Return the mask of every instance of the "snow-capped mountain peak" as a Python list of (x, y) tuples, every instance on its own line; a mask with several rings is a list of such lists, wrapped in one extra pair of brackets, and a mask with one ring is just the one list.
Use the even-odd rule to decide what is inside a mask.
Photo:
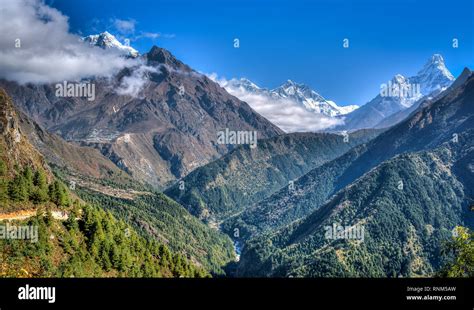
[[(399, 73), (395, 75), (387, 86), (391, 91), (387, 98), (383, 102), (386, 104), (393, 103), (395, 109), (399, 104), (403, 108), (408, 108), (424, 96), (438, 93), (450, 86), (454, 78), (445, 65), (443, 57), (439, 54), (434, 54), (417, 74), (417, 75), (407, 78)], [(387, 97), (387, 94), (380, 94), (384, 97)]]
[(291, 90), (303, 92), (311, 91), (310, 87), (305, 84), (299, 83), (297, 83), (291, 80), (287, 80), (287, 81), (278, 87), (277, 89), (283, 89), (289, 91), (293, 91)]
[(303, 101), (307, 99), (311, 98), (318, 101), (327, 101), (323, 97), (306, 85), (304, 84), (299, 84), (294, 82), (290, 80), (288, 80), (278, 87), (269, 91), (271, 94), (285, 98), (290, 98), (295, 99), (298, 101)]
[(358, 106), (352, 105), (353, 106), (340, 107), (333, 101), (327, 100), (317, 92), (311, 89), (308, 85), (297, 83), (291, 80), (288, 80), (280, 86), (274, 89), (269, 91), (270, 95), (274, 98), (278, 98), (290, 99), (303, 106), (307, 109), (311, 111), (333, 117), (346, 114), (358, 108)]
[(453, 79), (454, 78), (447, 68), (445, 64), (444, 58), (439, 54), (435, 54), (431, 56), (431, 57), (417, 75), (423, 74), (430, 73), (434, 71), (438, 71), (442, 74), (451, 79)]
[(391, 79), (392, 83), (400, 84), (404, 84), (407, 83), (407, 79), (402, 75), (401, 74), (397, 74)]
[(97, 46), (104, 49), (111, 49), (119, 51), (127, 55), (132, 57), (136, 57), (139, 55), (138, 51), (131, 47), (123, 44), (117, 40), (115, 36), (106, 31), (99, 34), (91, 35), (84, 37), (82, 41), (88, 42), (90, 45)]
[(238, 79), (232, 79), (228, 81), (226, 85), (224, 85), (224, 87), (228, 86), (238, 88), (243, 91), (245, 91), (255, 93), (259, 93), (261, 90), (261, 88), (251, 81), (245, 78), (242, 78)]
[[(356, 111), (348, 115), (345, 120), (346, 124), (345, 126), (351, 130), (362, 128), (370, 128), (375, 126), (383, 120), (392, 116), (403, 115), (405, 110), (409, 112), (415, 110), (422, 98), (434, 97), (449, 87), (454, 82), (454, 77), (447, 68), (443, 57), (439, 54), (434, 54), (428, 60), (419, 72), (415, 75), (407, 78), (399, 74), (395, 75), (389, 82), (381, 84), (380, 93), (373, 99)], [(400, 120), (402, 116), (400, 118), (394, 117), (393, 120)], [(383, 126), (388, 126), (394, 123), (387, 123)]]
[(446, 89), (453, 82), (455, 78), (447, 68), (444, 61), (443, 57), (439, 54), (434, 54), (417, 74), (417, 75), (411, 78), (412, 83), (419, 83), (421, 86), (421, 92), (426, 95), (431, 93), (434, 91), (440, 91)]
[(310, 112), (332, 117), (343, 115), (349, 113), (358, 108), (358, 106), (353, 105), (342, 107), (338, 106), (334, 101), (327, 100), (315, 91), (311, 89), (308, 85), (297, 83), (291, 80), (288, 80), (276, 88), (270, 90), (265, 88), (261, 88), (246, 78), (242, 78), (238, 79), (232, 79), (220, 84), (222, 86), (236, 95), (240, 94), (242, 100), (245, 100), (245, 96), (248, 94), (257, 94), (268, 98), (269, 101), (282, 100), (290, 101), (303, 107)]
[(306, 90), (310, 88), (307, 85), (303, 84), (297, 83), (289, 79), (287, 81), (278, 87), (278, 89), (283, 89), (289, 92), (290, 92), (293, 90), (301, 89), (302, 90)]

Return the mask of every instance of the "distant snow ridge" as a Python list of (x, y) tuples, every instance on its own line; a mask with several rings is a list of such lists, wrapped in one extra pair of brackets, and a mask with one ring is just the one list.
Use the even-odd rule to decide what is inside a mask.
[(344, 115), (353, 111), (359, 107), (357, 105), (353, 105), (341, 107), (337, 105), (334, 101), (328, 100), (313, 90), (308, 85), (296, 83), (290, 80), (288, 80), (280, 86), (272, 90), (261, 88), (246, 78), (239, 79), (232, 79), (228, 81), (222, 86), (225, 88), (229, 87), (235, 89), (239, 89), (247, 93), (262, 95), (274, 100), (283, 99), (290, 100), (310, 111), (315, 113), (322, 114), (326, 116), (333, 117)]
[(349, 113), (358, 108), (357, 104), (343, 107), (339, 107), (334, 101), (328, 100), (304, 84), (299, 84), (289, 80), (282, 85), (270, 91), (271, 96), (274, 97), (287, 98), (293, 100), (302, 105), (307, 109), (324, 115), (333, 117)]
[(97, 46), (104, 49), (109, 49), (116, 50), (123, 53), (128, 56), (135, 58), (135, 57), (139, 56), (139, 52), (130, 46), (124, 45), (117, 40), (115, 36), (106, 31), (99, 34), (91, 35), (84, 37), (83, 41), (87, 42), (94, 46)]
[[(344, 129), (352, 130), (375, 127), (380, 125), (384, 127), (393, 125), (408, 115), (405, 110), (409, 112), (417, 108), (423, 98), (431, 98), (436, 96), (450, 86), (454, 80), (453, 76), (446, 67), (443, 57), (439, 54), (434, 54), (428, 60), (419, 72), (415, 75), (411, 77), (406, 77), (400, 74), (395, 75), (390, 82), (382, 84), (380, 93), (370, 101), (345, 117), (344, 122), (345, 122)], [(397, 91), (387, 94), (386, 89), (411, 90), (401, 96), (402, 91)], [(393, 117), (390, 121), (389, 117)]]

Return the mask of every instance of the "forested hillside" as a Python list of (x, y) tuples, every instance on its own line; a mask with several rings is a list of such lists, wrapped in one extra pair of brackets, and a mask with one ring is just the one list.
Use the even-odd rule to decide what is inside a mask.
[[(0, 89), (0, 220), (5, 236), (0, 241), (0, 276), (13, 277), (70, 277), (116, 276), (143, 277), (198, 277), (210, 275), (207, 271), (193, 263), (183, 254), (171, 251), (165, 244), (144, 237), (123, 221), (117, 220), (111, 213), (100, 209), (98, 205), (86, 204), (75, 195), (59, 180), (55, 177), (39, 152), (31, 145), (19, 126), (17, 114), (8, 96)], [(8, 237), (10, 227), (26, 226), (38, 231), (36, 237), (23, 240)]]
[[(38, 229), (37, 241), (29, 240), (0, 239), (0, 276), (15, 277), (101, 277), (117, 276), (138, 277), (200, 277), (209, 274), (202, 268), (198, 268), (180, 254), (173, 254), (165, 244), (147, 240), (122, 221), (118, 221), (111, 213), (90, 205), (86, 205), (70, 196), (67, 188), (60, 181), (55, 180), (48, 184), (44, 172), (26, 166), (10, 180), (6, 176), (5, 163), (0, 160), (0, 214), (5, 216), (26, 208), (35, 208), (36, 215), (28, 219), (10, 222), (10, 226), (28, 226)], [(59, 212), (68, 219), (56, 219), (51, 212)]]
[[(468, 206), (474, 197), (469, 195), (469, 190), (456, 174), (456, 170), (465, 161), (472, 163), (474, 159), (472, 134), (462, 136), (458, 145), (446, 144), (435, 150), (401, 155), (383, 163), (338, 193), (320, 208), (305, 219), (294, 223), (277, 232), (259, 237), (249, 242), (244, 250), (239, 267), (239, 276), (285, 276), (308, 277), (403, 277), (432, 276), (446, 264), (441, 253), (443, 243), (450, 240), (454, 228), (459, 225), (466, 225), (472, 227), (474, 217)], [(364, 232), (362, 238), (327, 238), (327, 228), (336, 224), (345, 227), (360, 227)]]
[(86, 201), (97, 204), (113, 213), (118, 218), (125, 219), (139, 231), (145, 235), (167, 245), (172, 251), (184, 254), (197, 264), (215, 274), (223, 274), (223, 267), (234, 259), (234, 251), (229, 237), (215, 229), (209, 228), (180, 205), (163, 194), (154, 192), (137, 196), (133, 199), (126, 199), (107, 195), (85, 188), (78, 187), (77, 194)]
[[(472, 102), (474, 98), (474, 79), (472, 75), (456, 88), (447, 91), (437, 98), (421, 107), (408, 118), (399, 124), (389, 129), (367, 143), (355, 147), (341, 156), (312, 170), (294, 182), (295, 190), (290, 192), (286, 186), (271, 196), (261, 201), (239, 215), (225, 223), (225, 228), (228, 232), (239, 228), (241, 237), (246, 239), (256, 234), (269, 230), (276, 230), (304, 217), (316, 210), (335, 194), (384, 161), (403, 153), (434, 149), (447, 141), (458, 140), (461, 133), (472, 129), (474, 125), (474, 112)], [(467, 184), (472, 185), (472, 173), (464, 176)]]
[(165, 193), (183, 205), (193, 214), (206, 221), (223, 220), (245, 209), (254, 203), (264, 199), (282, 187), (290, 186), (290, 182), (305, 174), (310, 170), (343, 154), (353, 147), (366, 142), (378, 135), (381, 130), (361, 130), (347, 135), (324, 133), (296, 133), (283, 135), (260, 141), (254, 150), (248, 146), (241, 146), (215, 161), (197, 169), (165, 191)]

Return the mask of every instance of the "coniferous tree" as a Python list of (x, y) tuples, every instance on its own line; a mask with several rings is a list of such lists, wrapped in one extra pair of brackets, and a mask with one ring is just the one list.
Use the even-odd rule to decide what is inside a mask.
[(7, 202), (9, 197), (8, 192), (8, 182), (3, 178), (5, 177), (0, 177), (0, 204), (4, 204)]
[(51, 201), (57, 205), (58, 206), (69, 206), (70, 202), (69, 196), (65, 186), (60, 182), (60, 181), (56, 180), (49, 186), (49, 194)]
[(35, 172), (33, 179), (33, 183), (34, 187), (32, 197), (33, 202), (36, 204), (40, 204), (44, 203), (49, 200), (48, 189), (48, 185), (45, 173), (43, 171), (39, 170)]
[(12, 201), (16, 202), (20, 202), (27, 201), (29, 197), (28, 189), (28, 185), (26, 180), (23, 174), (19, 174), (11, 181), (9, 183), (9, 196)]
[(446, 244), (443, 250), (443, 255), (450, 256), (450, 261), (443, 269), (440, 273), (441, 276), (448, 277), (474, 277), (474, 232), (469, 231), (467, 228), (458, 226), (456, 229), (457, 236), (453, 237), (451, 241)]
[(6, 178), (6, 165), (4, 161), (2, 160), (0, 160), (0, 204), (4, 204), (8, 199), (9, 198), (8, 193), (8, 182)]
[(28, 167), (25, 167), (22, 174), (23, 174), (27, 188), (28, 193), (32, 193), (33, 191), (33, 172), (31, 168), (32, 167), (26, 166)]

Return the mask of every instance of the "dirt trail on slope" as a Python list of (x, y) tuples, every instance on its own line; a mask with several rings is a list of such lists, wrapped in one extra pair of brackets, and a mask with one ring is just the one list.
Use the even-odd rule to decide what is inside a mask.
[[(36, 215), (37, 214), (37, 210), (19, 210), (21, 211), (17, 211), (9, 213), (0, 213), (0, 221), (5, 221), (5, 220), (9, 221), (14, 220), (22, 220), (27, 219)], [(66, 212), (62, 211), (51, 211), (53, 218), (60, 220), (65, 220), (68, 218), (68, 214)]]

